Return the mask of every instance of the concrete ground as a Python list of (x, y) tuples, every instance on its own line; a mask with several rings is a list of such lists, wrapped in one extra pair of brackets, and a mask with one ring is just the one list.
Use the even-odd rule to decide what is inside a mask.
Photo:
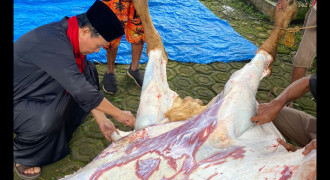
[[(181, 97), (190, 96), (201, 99), (204, 103), (208, 103), (213, 97), (222, 91), (225, 84), (232, 73), (240, 69), (250, 61), (245, 61), (225, 63), (219, 62), (208, 64), (183, 63), (173, 60), (169, 60), (167, 67), (168, 82), (171, 89), (177, 92)], [(110, 144), (103, 136), (96, 122), (90, 114), (74, 134), (70, 144), (71, 150), (71, 154), (56, 163), (42, 167), (42, 175), (37, 179), (48, 180), (58, 179), (74, 172), (87, 164), (92, 160), (104, 149)], [(273, 27), (271, 22), (264, 16), (242, 0), (224, 0), (220, 1), (210, 0), (201, 0), (201, 2), (220, 18), (228, 21), (234, 29), (244, 37), (259, 47), (268, 37)], [(291, 60), (297, 49), (303, 33), (298, 31), (295, 35), (295, 46), (291, 48), (284, 46), (282, 40), (279, 45), (277, 58), (273, 65), (271, 76), (263, 79), (260, 83), (256, 98), (258, 101), (267, 102), (280, 94), (282, 90), (290, 84), (292, 69), (293, 69)], [(118, 92), (114, 95), (106, 95), (106, 98), (121, 109), (130, 110), (135, 116), (138, 108), (141, 89), (126, 74), (129, 65), (121, 65), (117, 64), (115, 69), (117, 78), (118, 88)], [(312, 93), (308, 93), (294, 103), (294, 108), (304, 111), (316, 117), (316, 103), (311, 94)], [(100, 82), (102, 82), (104, 72), (106, 69), (106, 64), (96, 64), (100, 75)], [(110, 118), (118, 129), (126, 131), (130, 130), (130, 128), (118, 123)], [(316, 73), (316, 58), (311, 69), (308, 70), (307, 75)], [(290, 27), (298, 26), (302, 26), (303, 22), (297, 21), (291, 23)], [(140, 68), (143, 72), (147, 64), (141, 64)], [(14, 180), (21, 179), (14, 172)], [(228, 7), (233, 9), (231, 12)]]

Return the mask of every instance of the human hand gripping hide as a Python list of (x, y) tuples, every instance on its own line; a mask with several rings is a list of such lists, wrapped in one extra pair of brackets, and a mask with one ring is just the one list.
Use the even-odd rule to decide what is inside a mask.
[[(315, 139), (313, 139), (310, 143), (306, 145), (303, 152), (301, 153), (306, 156), (307, 155), (313, 150), (315, 149), (316, 151), (317, 147), (317, 142), (316, 144), (317, 140)], [(289, 143), (287, 143), (282, 139), (278, 138), (277, 141), (282, 145), (289, 151), (295, 152), (297, 149), (301, 149), (300, 147), (296, 147), (293, 145)]]
[(258, 108), (257, 115), (251, 118), (252, 123), (253, 122), (257, 122), (256, 125), (260, 125), (263, 124), (268, 123), (275, 119), (278, 113), (282, 108), (283, 106), (276, 100), (274, 100), (268, 103), (265, 103), (259, 104)]
[(136, 120), (132, 113), (129, 111), (125, 111), (121, 110), (119, 114), (119, 116), (114, 117), (117, 121), (122, 123), (128, 126), (133, 127), (135, 123), (135, 119)]
[(103, 122), (99, 124), (99, 127), (102, 133), (108, 141), (112, 142), (111, 136), (113, 132), (117, 132), (115, 133), (119, 134), (118, 130), (116, 128), (112, 122), (108, 119), (107, 119), (103, 121), (101, 121)]
[(308, 154), (313, 150), (315, 149), (316, 151), (317, 147), (317, 140), (315, 139), (313, 139), (310, 143), (306, 145), (304, 151), (302, 153), (303, 155), (307, 155)]

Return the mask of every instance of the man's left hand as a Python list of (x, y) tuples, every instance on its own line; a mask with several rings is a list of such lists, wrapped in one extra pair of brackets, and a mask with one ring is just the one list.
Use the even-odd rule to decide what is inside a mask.
[(277, 140), (279, 144), (283, 145), (288, 151), (290, 151), (294, 152), (298, 149), (300, 148), (298, 148), (293, 145), (289, 143), (287, 143), (282, 139), (278, 138)]
[[(312, 151), (312, 150), (317, 149), (316, 140), (317, 139), (313, 139), (310, 143), (306, 145), (304, 151), (301, 153), (306, 156), (307, 155)], [(280, 144), (284, 146), (288, 151), (292, 151), (293, 152), (297, 150), (297, 149), (301, 149), (299, 147), (295, 147), (295, 146), (289, 143), (287, 143), (282, 139), (278, 138), (277, 140), (279, 143)]]

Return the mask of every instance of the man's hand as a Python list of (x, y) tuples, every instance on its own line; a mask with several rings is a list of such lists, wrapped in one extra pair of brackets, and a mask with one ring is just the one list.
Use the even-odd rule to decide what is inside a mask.
[(310, 91), (309, 85), (309, 81), (311, 76), (307, 76), (295, 81), (288, 86), (281, 94), (269, 103), (259, 104), (258, 109), (257, 115), (251, 118), (252, 123), (253, 122), (258, 122), (257, 125), (267, 123), (275, 119), (279, 112), (285, 105), (287, 102), (295, 100), (301, 97), (306, 93)]
[(118, 130), (115, 127), (112, 122), (108, 119), (104, 113), (96, 109), (93, 109), (91, 112), (93, 115), (96, 121), (97, 122), (102, 133), (108, 141), (112, 142), (111, 135), (114, 131), (115, 132), (118, 134), (119, 134)]
[(301, 153), (306, 156), (307, 155), (313, 150), (315, 149), (316, 151), (317, 147), (316, 139), (313, 139), (310, 143), (306, 145), (304, 151)]
[(132, 113), (129, 111), (121, 111), (119, 115), (120, 116), (114, 117), (117, 121), (122, 123), (128, 126), (133, 127), (135, 123), (135, 119), (136, 120)]
[(257, 115), (251, 118), (252, 123), (253, 122), (257, 122), (256, 125), (260, 125), (266, 123), (268, 123), (275, 119), (278, 114), (278, 112), (282, 109), (282, 105), (280, 104), (275, 100), (274, 100), (269, 103), (265, 103), (259, 104), (258, 109)]
[[(306, 145), (304, 151), (301, 153), (306, 156), (307, 155), (313, 150), (318, 148), (317, 147), (316, 139), (313, 139), (310, 143)], [(287, 143), (283, 140), (279, 138), (276, 140), (282, 145), (289, 151), (295, 152), (297, 149), (301, 149), (301, 148), (293, 146), (292, 144)]]
[(135, 118), (130, 111), (125, 111), (121, 110), (114, 106), (104, 97), (100, 104), (100, 105), (95, 108), (98, 111), (100, 111), (107, 114), (111, 116), (116, 120), (119, 122), (123, 123), (128, 126), (133, 127), (135, 123)]
[(287, 2), (286, 1), (288, 0), (279, 0), (275, 8), (275, 14), (281, 9), (284, 11), (286, 11), (287, 6)]
[(102, 133), (108, 141), (112, 142), (111, 135), (113, 132), (117, 132), (115, 133), (119, 134), (118, 130), (116, 128), (113, 124), (109, 119), (105, 119), (107, 120), (103, 120), (100, 124), (99, 122), (99, 127)]
[(278, 143), (282, 145), (289, 151), (295, 152), (295, 151), (300, 148), (298, 148), (293, 145), (289, 143), (286, 143), (283, 139), (277, 138)]

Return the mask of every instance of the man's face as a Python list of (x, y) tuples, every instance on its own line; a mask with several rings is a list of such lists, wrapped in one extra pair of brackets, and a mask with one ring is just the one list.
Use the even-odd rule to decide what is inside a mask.
[(100, 48), (103, 46), (107, 45), (108, 43), (101, 35), (93, 37), (91, 37), (91, 32), (88, 27), (83, 27), (85, 28), (79, 28), (79, 45), (80, 53), (83, 55), (91, 54), (95, 52), (99, 52)]

